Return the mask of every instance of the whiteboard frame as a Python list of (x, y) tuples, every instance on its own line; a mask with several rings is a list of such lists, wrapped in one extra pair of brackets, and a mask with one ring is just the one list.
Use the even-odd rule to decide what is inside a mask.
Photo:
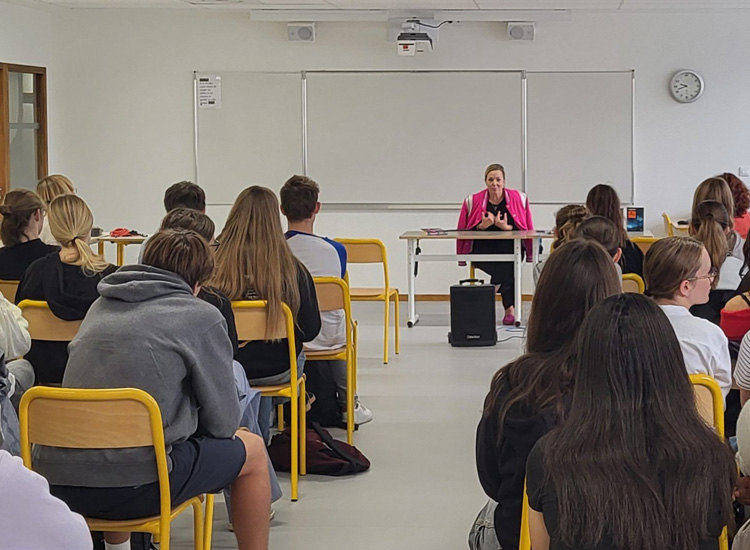
[[(197, 183), (199, 171), (199, 139), (198, 74), (216, 74), (224, 72), (239, 72), (256, 74), (291, 75), (299, 75), (301, 88), (301, 123), (302, 160), (303, 174), (308, 176), (307, 76), (311, 74), (495, 74), (519, 74), (521, 78), (521, 140), (521, 189), (525, 194), (527, 190), (528, 156), (528, 74), (631, 74), (631, 183), (629, 200), (621, 203), (627, 206), (634, 206), (636, 197), (635, 186), (635, 69), (625, 70), (593, 71), (537, 71), (515, 70), (340, 70), (264, 71), (193, 71), (194, 119), (194, 174)], [(343, 202), (329, 201), (322, 204), (323, 209), (332, 212), (385, 211), (407, 211), (411, 210), (430, 211), (454, 211), (462, 201), (458, 200), (454, 203), (437, 202), (433, 203), (394, 202), (390, 203), (370, 202)], [(548, 206), (565, 205), (565, 202), (551, 201), (533, 201), (534, 205)], [(228, 203), (207, 203), (211, 206), (232, 206)]]

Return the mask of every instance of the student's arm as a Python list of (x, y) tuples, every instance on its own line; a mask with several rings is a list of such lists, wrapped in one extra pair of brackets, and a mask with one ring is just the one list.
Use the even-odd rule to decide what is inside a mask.
[(526, 491), (528, 498), (528, 513), (531, 548), (535, 550), (548, 550), (550, 545), (550, 539), (543, 516), (543, 505), (550, 499), (545, 495), (546, 487), (546, 481), (542, 463), (542, 456), (539, 441), (531, 451), (528, 458), (526, 468)]
[(740, 397), (742, 406), (750, 397), (750, 333), (747, 333), (742, 339), (734, 372), (734, 377), (736, 385), (740, 388)]
[(475, 448), (477, 473), (483, 489), (487, 496), (493, 500), (497, 500), (500, 486), (500, 475), (497, 458), (497, 437), (496, 422), (495, 418), (488, 418), (483, 416), (479, 423), (477, 430)]
[(529, 508), (529, 523), (531, 546), (532, 550), (549, 550), (550, 542), (550, 538), (545, 525), (542, 512), (537, 511)]
[(309, 272), (302, 264), (298, 262), (298, 280), (300, 296), (300, 306), (297, 316), (297, 326), (302, 335), (302, 342), (310, 342), (317, 336), (321, 328), (321, 322), (314, 282)]
[(233, 351), (223, 320), (219, 319), (202, 335), (196, 335), (196, 353), (195, 362), (191, 367), (192, 386), (197, 402), (199, 418), (199, 433), (218, 438), (228, 438), (233, 436), (239, 425), (240, 411), (238, 396), (232, 367)]
[(731, 359), (727, 339), (723, 332), (718, 331), (720, 337), (718, 340), (719, 346), (716, 354), (713, 358), (715, 363), (713, 366), (713, 376), (721, 389), (725, 400), (727, 395), (731, 389), (732, 383), (732, 374)]
[(0, 294), (0, 353), (5, 355), (6, 361), (20, 357), (28, 352), (31, 345), (31, 340), (28, 330), (28, 323), (22, 315), (21, 310)]

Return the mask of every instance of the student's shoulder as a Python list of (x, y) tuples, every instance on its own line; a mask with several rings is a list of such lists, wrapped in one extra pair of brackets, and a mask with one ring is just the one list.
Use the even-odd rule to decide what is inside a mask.
[(726, 335), (720, 327), (709, 320), (693, 316), (691, 316), (691, 323), (703, 333), (705, 339), (710, 342), (724, 345), (728, 345), (728, 339)]

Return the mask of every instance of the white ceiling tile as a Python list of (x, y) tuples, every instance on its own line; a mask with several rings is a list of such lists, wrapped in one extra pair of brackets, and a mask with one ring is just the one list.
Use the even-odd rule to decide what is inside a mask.
[(419, 9), (424, 10), (447, 9), (477, 9), (474, 0), (329, 0), (330, 3), (342, 9), (388, 9), (392, 10), (405, 9)]
[(621, 8), (622, 10), (635, 9), (673, 9), (677, 10), (686, 9), (750, 9), (750, 0), (624, 0)]
[(480, 9), (506, 9), (523, 10), (546, 9), (558, 9), (562, 10), (575, 9), (618, 9), (622, 0), (476, 0)]

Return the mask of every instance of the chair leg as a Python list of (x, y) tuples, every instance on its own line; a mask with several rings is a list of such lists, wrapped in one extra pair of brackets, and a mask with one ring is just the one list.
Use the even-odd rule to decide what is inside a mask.
[(347, 373), (347, 394), (346, 398), (347, 416), (347, 443), (351, 446), (353, 443), (354, 421), (354, 395), (355, 383), (353, 373), (353, 363), (352, 358), (353, 350), (348, 350), (346, 363)]
[[(299, 456), (299, 414), (298, 407), (299, 401), (296, 395), (291, 400), (291, 417), (290, 421), (291, 425), (291, 500), (295, 503), (298, 499)], [(296, 385), (296, 380), (291, 383)]]
[(400, 340), (399, 317), (399, 306), (400, 300), (398, 291), (395, 291), (394, 295), (394, 308), (395, 338), (395, 354), (400, 354)]
[(170, 549), (171, 535), (171, 521), (169, 517), (160, 520), (160, 526), (159, 533), (153, 535), (154, 544), (158, 544), (160, 549), (168, 550)]
[(390, 303), (386, 289), (384, 302), (385, 306), (384, 323), (384, 364), (388, 364), (388, 356), (389, 348), (388, 344), (389, 328), (389, 309)]
[(354, 393), (357, 394), (358, 381), (357, 377), (358, 355), (358, 324), (355, 320), (354, 325), (353, 334), (354, 348), (353, 346), (352, 362), (352, 372)]
[(212, 532), (214, 512), (214, 505), (215, 495), (211, 493), (207, 493), (205, 500), (205, 520), (204, 535), (203, 550), (211, 550), (212, 540)]
[(304, 375), (300, 383), (299, 407), (300, 423), (300, 475), (305, 476), (307, 472), (306, 471), (306, 433), (307, 429), (306, 422), (306, 387)]
[(204, 527), (203, 508), (203, 504), (199, 502), (195, 502), (192, 504), (194, 519), (194, 546), (195, 550), (203, 550), (204, 544)]
[(282, 432), (284, 429), (284, 413), (283, 404), (279, 404), (277, 407), (277, 427), (279, 432)]

